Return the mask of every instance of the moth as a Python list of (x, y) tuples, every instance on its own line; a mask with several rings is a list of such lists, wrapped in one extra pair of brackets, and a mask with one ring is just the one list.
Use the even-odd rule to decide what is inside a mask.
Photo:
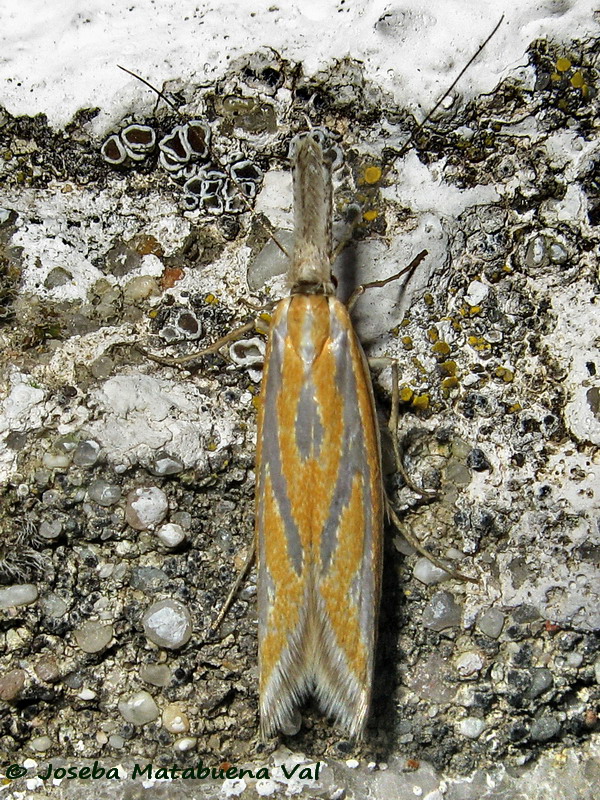
[[(293, 158), (295, 242), (289, 269), (290, 296), (276, 304), (268, 336), (257, 428), (255, 546), (258, 564), (259, 696), (261, 736), (268, 737), (291, 728), (298, 708), (307, 695), (314, 695), (323, 711), (355, 738), (363, 736), (370, 708), (381, 585), (384, 509), (398, 525), (396, 514), (385, 502), (382, 478), (380, 440), (368, 363), (351, 322), (348, 308), (336, 297), (332, 266), (332, 195), (331, 160), (316, 131), (296, 137)], [(165, 359), (141, 352), (160, 363), (182, 363), (216, 351), (255, 327), (250, 322), (200, 352), (177, 359)], [(416, 130), (420, 131), (500, 27), (503, 16)], [(227, 611), (253, 555), (254, 549), (211, 629), (216, 630)], [(371, 285), (382, 286), (415, 268), (426, 254), (423, 250), (404, 271)], [(447, 568), (403, 531), (412, 544), (440, 567)], [(396, 156), (401, 157), (408, 147), (408, 142)], [(472, 580), (449, 570), (457, 578)]]
[(310, 132), (296, 139), (293, 160), (295, 243), (289, 269), (290, 296), (280, 301), (274, 310), (267, 345), (258, 422), (256, 465), (256, 539), (258, 562), (258, 612), (261, 734), (269, 737), (288, 726), (298, 706), (308, 693), (314, 695), (323, 711), (355, 737), (363, 733), (369, 711), (381, 586), (384, 507), (379, 433), (368, 365), (345, 305), (336, 298), (331, 261), (332, 180), (331, 165), (318, 138)]

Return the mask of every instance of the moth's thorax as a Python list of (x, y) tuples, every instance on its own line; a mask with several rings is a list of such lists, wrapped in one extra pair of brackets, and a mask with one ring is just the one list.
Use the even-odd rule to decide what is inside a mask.
[(331, 235), (332, 199), (331, 164), (324, 156), (321, 144), (309, 135), (299, 138), (295, 149), (293, 168), (295, 231), (295, 241), (293, 254), (288, 274), (292, 294), (298, 293), (311, 294), (335, 294), (331, 274), (332, 239)]

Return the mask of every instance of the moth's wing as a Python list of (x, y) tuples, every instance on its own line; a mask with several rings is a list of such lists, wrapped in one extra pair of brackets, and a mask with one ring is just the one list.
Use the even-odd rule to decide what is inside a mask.
[(368, 369), (345, 307), (332, 297), (298, 297), (282, 301), (275, 312), (266, 360), (257, 444), (257, 510), (259, 647), (261, 731), (268, 736), (284, 727), (305, 695), (313, 690), (325, 712), (332, 714), (353, 736), (364, 730), (370, 698), (381, 575), (381, 544), (383, 509), (378, 432)]
[(368, 365), (344, 304), (335, 301), (330, 303), (330, 349), (335, 368), (335, 380), (332, 386), (332, 396), (322, 401), (332, 403), (341, 396), (342, 439), (338, 448), (338, 461), (328, 517), (321, 533), (315, 571), (315, 604), (311, 622), (315, 626), (313, 665), (315, 692), (324, 711), (332, 715), (352, 736), (363, 733), (369, 711), (381, 586), (383, 521), (383, 495), (379, 433)]

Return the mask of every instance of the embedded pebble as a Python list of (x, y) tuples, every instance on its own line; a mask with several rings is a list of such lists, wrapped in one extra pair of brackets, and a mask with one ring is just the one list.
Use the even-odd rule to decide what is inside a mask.
[(108, 742), (111, 747), (115, 749), (120, 749), (124, 747), (125, 743), (125, 739), (121, 735), (117, 734), (113, 734), (109, 737)]
[(103, 355), (97, 358), (91, 365), (90, 370), (94, 377), (99, 380), (103, 380), (109, 377), (114, 367), (114, 360), (107, 356)]
[(150, 276), (137, 276), (128, 282), (124, 290), (124, 300), (129, 303), (133, 303), (140, 300), (144, 300), (151, 296), (157, 296), (161, 294), (156, 279)]
[(159, 709), (153, 698), (148, 692), (142, 690), (118, 701), (118, 707), (119, 711), (126, 721), (139, 726), (146, 724), (155, 720), (159, 717)]
[(553, 685), (554, 679), (550, 670), (546, 668), (534, 668), (530, 671), (531, 683), (526, 692), (526, 696), (531, 699), (532, 699), (540, 695)]
[(154, 567), (138, 567), (131, 572), (130, 585), (134, 588), (147, 593), (154, 593), (160, 590), (169, 579), (168, 575), (164, 571)]
[(186, 533), (180, 525), (173, 523), (167, 523), (157, 528), (157, 536), (164, 545), (169, 548), (177, 548), (186, 538)]
[(121, 490), (119, 486), (115, 484), (111, 484), (102, 479), (98, 479), (91, 482), (88, 488), (88, 495), (91, 500), (104, 507), (109, 507), (117, 503), (121, 497)]
[(477, 739), (483, 731), (485, 727), (485, 723), (483, 720), (476, 717), (468, 717), (460, 721), (458, 728), (460, 733), (464, 736), (471, 739)]
[(43, 613), (50, 617), (57, 618), (63, 617), (67, 611), (68, 607), (67, 603), (60, 597), (54, 593), (51, 592), (41, 598), (40, 603)]
[(189, 719), (180, 705), (173, 703), (165, 707), (162, 713), (162, 724), (165, 729), (172, 733), (178, 734), (187, 733), (190, 727)]
[(460, 655), (455, 662), (459, 674), (463, 677), (475, 676), (482, 668), (484, 664), (482, 656), (477, 651), (468, 651)]
[(431, 585), (439, 583), (448, 577), (448, 573), (444, 570), (434, 564), (429, 559), (423, 557), (418, 559), (414, 567), (413, 574), (416, 579), (426, 585)]
[(184, 464), (180, 459), (173, 457), (167, 453), (162, 452), (155, 457), (151, 466), (150, 470), (154, 475), (159, 476), (172, 475), (182, 472), (184, 468)]
[(423, 614), (423, 625), (431, 630), (440, 631), (452, 627), (460, 626), (461, 622), (461, 607), (450, 592), (444, 591), (440, 591), (435, 594), (429, 603), (425, 608)]
[(475, 280), (469, 284), (464, 300), (471, 306), (479, 306), (487, 296), (489, 292), (489, 287), (479, 281)]
[(533, 741), (546, 741), (554, 737), (559, 733), (561, 726), (560, 722), (555, 717), (549, 716), (544, 716), (534, 721), (531, 727), (530, 734)]
[(52, 744), (52, 740), (47, 735), (43, 735), (32, 738), (29, 742), (29, 747), (33, 750), (37, 752), (44, 752), (51, 748)]
[(60, 453), (46, 452), (42, 458), (42, 462), (45, 467), (50, 470), (67, 468), (71, 462), (71, 455), (64, 453)]
[(177, 649), (182, 647), (190, 640), (192, 633), (192, 619), (189, 611), (183, 604), (175, 600), (168, 599), (159, 601), (148, 608), (142, 619), (145, 634), (149, 640), (162, 647), (166, 647), (170, 649)]
[(480, 631), (490, 638), (497, 639), (500, 635), (504, 626), (505, 620), (505, 615), (497, 608), (490, 607), (478, 616), (476, 625)]
[(145, 664), (140, 667), (139, 675), (141, 679), (145, 682), (155, 686), (162, 687), (168, 686), (172, 677), (170, 668), (164, 664)]
[(76, 642), (80, 649), (88, 653), (94, 653), (103, 650), (110, 642), (114, 633), (112, 625), (96, 621), (91, 621), (83, 624), (80, 628), (73, 631)]
[(101, 447), (97, 441), (90, 439), (86, 440), (80, 441), (75, 450), (73, 457), (73, 463), (78, 466), (85, 467), (93, 466), (97, 462)]
[(133, 249), (123, 242), (119, 242), (108, 250), (105, 256), (105, 262), (104, 267), (107, 272), (117, 277), (121, 277), (137, 269), (141, 266), (141, 256)]
[(34, 668), (35, 673), (39, 680), (50, 683), (56, 682), (60, 677), (60, 671), (56, 659), (51, 655), (41, 656)]
[(174, 742), (174, 748), (180, 752), (186, 752), (195, 748), (197, 743), (197, 739), (193, 737), (183, 737)]
[(164, 492), (157, 487), (139, 487), (128, 494), (125, 515), (126, 522), (136, 530), (152, 529), (163, 521), (168, 511), (168, 501)]
[(26, 672), (20, 669), (14, 669), (9, 671), (0, 677), (0, 700), (6, 701), (10, 701), (19, 696), (25, 685)]
[(39, 524), (38, 532), (40, 536), (46, 539), (54, 539), (61, 535), (63, 526), (62, 521), (58, 519), (52, 520), (44, 520)]
[(36, 585), (32, 584), (14, 584), (0, 589), (0, 609), (28, 605), (35, 602), (38, 597), (38, 590)]
[(473, 448), (467, 457), (466, 463), (468, 467), (475, 471), (479, 472), (491, 469), (491, 466), (484, 452), (479, 448)]

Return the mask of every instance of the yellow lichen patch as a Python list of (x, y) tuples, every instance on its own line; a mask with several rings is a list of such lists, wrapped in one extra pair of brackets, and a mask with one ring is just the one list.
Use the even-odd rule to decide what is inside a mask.
[(565, 57), (562, 57), (557, 60), (555, 65), (557, 72), (564, 72), (568, 71), (571, 67), (571, 62), (569, 58)]
[(470, 316), (474, 316), (480, 313), (481, 311), (481, 306), (470, 306), (469, 308), (469, 312)]
[(448, 391), (457, 387), (459, 384), (458, 378), (454, 376), (450, 376), (443, 379), (441, 385), (443, 390)]
[(441, 340), (432, 345), (432, 351), (437, 355), (447, 356), (450, 353), (451, 349), (447, 342)]
[(259, 395), (255, 395), (252, 399), (252, 404), (257, 410), (257, 411), (261, 409), (262, 403), (262, 397)]
[(403, 345), (406, 350), (410, 350), (413, 349), (413, 342), (412, 337), (408, 336), (404, 336), (400, 339)]
[(152, 309), (148, 314), (149, 318), (153, 319), (157, 318), (159, 311), (158, 313), (158, 309)]
[(428, 306), (432, 306), (434, 302), (433, 296), (429, 293), (425, 293), (423, 296), (423, 300), (426, 305)]
[(259, 316), (258, 318), (262, 321), (268, 324), (270, 324), (271, 323), (272, 315), (267, 312), (262, 312)]
[(405, 316), (402, 320), (400, 324), (401, 327), (405, 327), (409, 326), (410, 322), (410, 320), (409, 318)]
[(469, 336), (467, 340), (469, 345), (478, 351), (483, 351), (491, 348), (491, 346), (483, 337), (479, 336)]
[(438, 341), (439, 339), (439, 335), (437, 329), (434, 327), (432, 327), (428, 329), (427, 333), (428, 339), (429, 337), (430, 342), (434, 343)]
[(405, 385), (400, 388), (399, 392), (399, 396), (400, 402), (405, 403), (409, 403), (413, 399), (414, 393), (413, 389), (407, 385)]
[(374, 184), (378, 182), (381, 178), (383, 173), (380, 167), (376, 165), (372, 165), (365, 168), (363, 175), (363, 179), (365, 183), (370, 184)]
[(363, 219), (368, 222), (371, 222), (378, 218), (378, 211), (374, 209), (369, 209), (363, 213)]
[(574, 88), (581, 89), (585, 86), (585, 80), (583, 75), (580, 71), (576, 71), (570, 79), (570, 83)]
[(204, 299), (206, 303), (214, 305), (218, 304), (218, 300), (214, 294), (210, 293), (208, 293), (205, 297)]
[(439, 368), (442, 374), (452, 377), (456, 375), (457, 367), (457, 363), (453, 360), (447, 360), (439, 364)]
[(510, 369), (502, 366), (498, 366), (494, 371), (494, 375), (502, 380), (507, 383), (511, 383), (514, 379), (514, 372)]
[(412, 401), (412, 407), (417, 410), (426, 410), (429, 406), (430, 402), (430, 398), (428, 394), (421, 394), (414, 397)]
[(507, 408), (508, 413), (516, 413), (522, 410), (522, 406), (519, 402), (515, 402)]

